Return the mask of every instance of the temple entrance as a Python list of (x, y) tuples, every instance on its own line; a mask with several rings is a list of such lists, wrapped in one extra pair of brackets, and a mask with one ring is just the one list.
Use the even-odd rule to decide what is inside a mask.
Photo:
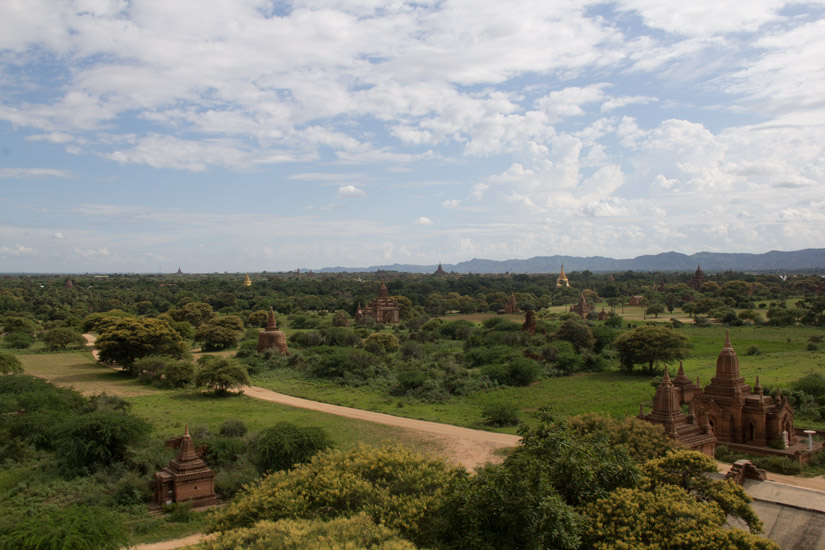
[(754, 438), (754, 426), (752, 422), (748, 424), (746, 434), (746, 442), (751, 443), (753, 442)]

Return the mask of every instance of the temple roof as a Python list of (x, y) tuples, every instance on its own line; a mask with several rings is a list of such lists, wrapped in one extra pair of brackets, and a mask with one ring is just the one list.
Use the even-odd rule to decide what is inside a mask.
[(273, 331), (277, 330), (277, 325), (274, 313), (274, 308), (270, 307), (267, 320), (266, 331)]

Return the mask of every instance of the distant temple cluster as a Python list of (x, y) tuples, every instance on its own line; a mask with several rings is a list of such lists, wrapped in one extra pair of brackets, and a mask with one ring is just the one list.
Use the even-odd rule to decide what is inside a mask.
[[(667, 370), (654, 398), (654, 407), (651, 413), (645, 414), (641, 406), (638, 417), (663, 426), (666, 433), (686, 446), (712, 456), (716, 442), (766, 447), (781, 440), (786, 447), (794, 432), (794, 410), (787, 398), (780, 395), (778, 389), (773, 397), (764, 395), (758, 376), (753, 390), (740, 375), (738, 358), (732, 346), (728, 332), (724, 346), (717, 357), (716, 374), (703, 390), (698, 380), (694, 383), (687, 377), (681, 364), (676, 378), (671, 380)], [(690, 414), (682, 413), (682, 404), (690, 404)]]
[(400, 309), (395, 299), (390, 297), (386, 285), (382, 282), (377, 298), (369, 302), (366, 307), (362, 308), (360, 304), (358, 305), (355, 318), (357, 322), (361, 323), (368, 318), (375, 320), (375, 322), (387, 324), (400, 322)]

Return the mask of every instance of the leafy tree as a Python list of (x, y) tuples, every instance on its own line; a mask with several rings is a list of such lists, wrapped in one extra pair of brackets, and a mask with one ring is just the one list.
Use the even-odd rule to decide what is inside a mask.
[(29, 333), (25, 332), (13, 332), (5, 335), (2, 341), (4, 347), (18, 349), (24, 349), (28, 348), (33, 344), (34, 340), (33, 336)]
[(513, 426), (517, 424), (519, 420), (519, 407), (514, 403), (507, 401), (495, 401), (487, 404), (482, 408), (481, 414), (487, 424), (494, 426)]
[(170, 314), (178, 321), (185, 321), (196, 327), (202, 324), (209, 322), (215, 315), (211, 305), (203, 302), (190, 302), (183, 305), (181, 310), (170, 311)]
[(171, 357), (157, 356), (149, 356), (136, 361), (133, 368), (135, 372), (139, 372), (141, 377), (162, 387), (172, 387), (174, 388), (186, 386), (193, 382), (195, 377), (195, 368), (191, 361), (183, 360), (179, 360)]
[(387, 333), (371, 333), (364, 341), (364, 348), (371, 352), (374, 349), (384, 352), (395, 352), (399, 347), (399, 340), (395, 335)]
[(234, 550), (240, 548), (247, 550), (268, 550), (276, 548), (280, 550), (327, 550), (363, 548), (373, 550), (416, 550), (416, 545), (401, 538), (397, 532), (382, 525), (378, 525), (365, 513), (360, 513), (351, 517), (342, 517), (328, 520), (314, 519), (283, 519), (276, 521), (263, 520), (250, 527), (227, 531), (197, 545), (198, 550)]
[(572, 319), (568, 319), (561, 324), (554, 334), (554, 338), (567, 341), (572, 343), (577, 351), (594, 349), (593, 348), (596, 341), (594, 337), (593, 333), (589, 327), (583, 323)]
[(267, 322), (268, 318), (268, 311), (261, 309), (252, 312), (248, 314), (247, 319), (247, 326), (260, 328), (265, 326)]
[(423, 528), (432, 522), (435, 509), (450, 481), (458, 473), (440, 460), (435, 460), (396, 446), (377, 448), (362, 445), (350, 451), (330, 450), (324, 451), (292, 470), (275, 472), (248, 487), (245, 493), (215, 514), (213, 529), (222, 531), (251, 526), (262, 520), (276, 521), (282, 519), (330, 519), (364, 513), (375, 523), (397, 531), (404, 537), (415, 542)]
[[(203, 351), (214, 351), (229, 348), (235, 345), (242, 334), (242, 325), (240, 330), (231, 328), (217, 323), (215, 320), (198, 326), (194, 333), (194, 341), (201, 343)], [(236, 319), (238, 317), (230, 316)]]
[(696, 451), (679, 450), (662, 457), (648, 461), (642, 468), (647, 488), (656, 488), (666, 484), (678, 486), (686, 491), (698, 502), (712, 502), (720, 508), (725, 515), (737, 518), (746, 523), (753, 533), (762, 533), (762, 523), (749, 505), (751, 501), (742, 487), (730, 480), (724, 481), (713, 480), (707, 475), (717, 471), (716, 461), (707, 456)]
[(25, 332), (32, 334), (37, 331), (38, 326), (36, 322), (30, 319), (22, 317), (15, 317), (9, 316), (2, 319), (3, 328), (5, 332)]
[(165, 321), (151, 318), (143, 319), (121, 318), (109, 318), (94, 346), (100, 351), (99, 357), (101, 362), (119, 365), (136, 375), (140, 374), (133, 369), (134, 362), (138, 359), (152, 355), (163, 355), (180, 359), (188, 354), (185, 343), (179, 334)]
[(603, 434), (607, 436), (611, 447), (620, 448), (626, 451), (632, 459), (638, 463), (642, 463), (648, 460), (664, 456), (674, 448), (670, 439), (666, 437), (660, 427), (638, 418), (626, 418), (621, 420), (593, 413), (570, 417), (568, 421), (572, 432), (581, 438), (593, 434)]
[(618, 548), (645, 550), (690, 550), (698, 548), (726, 548), (762, 550), (778, 550), (778, 546), (771, 541), (740, 530), (728, 528), (724, 511), (713, 502), (697, 502), (689, 492), (678, 486), (665, 484), (650, 490), (635, 488), (620, 488), (609, 495), (587, 505), (583, 511), (591, 518), (584, 536), (585, 546), (594, 550), (612, 550)]
[(92, 313), (86, 316), (81, 325), (81, 330), (85, 332), (91, 332), (100, 333), (103, 326), (111, 323), (113, 318), (136, 318), (133, 314), (118, 309), (114, 309), (109, 311)]
[(126, 530), (118, 516), (109, 509), (101, 506), (90, 506), (70, 505), (63, 508), (53, 507), (31, 507), (23, 514), (8, 513), (0, 516), (0, 550), (85, 550), (89, 549), (114, 550), (125, 547), (129, 541)]
[(23, 368), (21, 362), (14, 356), (0, 351), (0, 375), (4, 375), (9, 374), (14, 375), (23, 373)]
[(105, 466), (124, 460), (128, 446), (136, 443), (151, 430), (151, 426), (141, 419), (126, 413), (103, 409), (72, 417), (61, 425), (55, 446), (60, 452), (62, 458), (69, 467), (75, 469), (93, 469), (99, 466)]
[(41, 337), (41, 339), (49, 350), (65, 349), (74, 346), (81, 347), (85, 345), (86, 341), (82, 334), (71, 328), (54, 328), (45, 332)]
[(651, 304), (645, 309), (645, 314), (649, 315), (653, 314), (658, 319), (658, 314), (662, 313), (666, 310), (664, 304), (656, 302), (656, 303)]
[(256, 440), (253, 461), (260, 472), (283, 470), (291, 468), (297, 464), (306, 462), (321, 450), (331, 447), (331, 440), (323, 429), (316, 427), (299, 427), (287, 422), (280, 422), (275, 425), (260, 432)]
[(669, 328), (651, 325), (638, 327), (618, 337), (613, 343), (618, 353), (622, 366), (628, 371), (632, 370), (635, 364), (648, 364), (648, 374), (654, 375), (654, 365), (660, 363), (668, 364), (676, 360), (683, 359), (688, 355), (690, 350), (687, 338)]
[(230, 389), (237, 389), (238, 393), (242, 393), (242, 388), (250, 383), (249, 377), (245, 366), (233, 359), (211, 356), (203, 356), (198, 359), (199, 368), (195, 377), (195, 385), (200, 386), (205, 386), (214, 390), (219, 395), (226, 395)]

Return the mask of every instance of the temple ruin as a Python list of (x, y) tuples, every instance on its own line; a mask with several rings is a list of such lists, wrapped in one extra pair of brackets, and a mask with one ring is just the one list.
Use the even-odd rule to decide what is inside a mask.
[(285, 332), (278, 330), (273, 308), (271, 306), (270, 309), (265, 330), (258, 334), (258, 344), (256, 350), (258, 353), (276, 348), (283, 357), (289, 355), (287, 346)]
[(395, 299), (389, 297), (388, 291), (384, 282), (382, 282), (379, 292), (378, 297), (367, 304), (366, 308), (361, 308), (359, 303), (356, 313), (356, 322), (363, 322), (364, 319), (371, 318), (380, 323), (400, 323), (400, 309)]
[(169, 466), (154, 474), (154, 501), (161, 505), (175, 502), (192, 501), (194, 506), (203, 506), (217, 503), (217, 497), (214, 491), (214, 473), (195, 452), (193, 440), (189, 434), (187, 424), (183, 436), (167, 443), (178, 448), (177, 457), (169, 461)]
[(580, 294), (578, 301), (575, 305), (570, 307), (569, 311), (577, 314), (583, 319), (587, 318), (587, 315), (594, 310), (594, 306), (588, 303), (584, 294)]

